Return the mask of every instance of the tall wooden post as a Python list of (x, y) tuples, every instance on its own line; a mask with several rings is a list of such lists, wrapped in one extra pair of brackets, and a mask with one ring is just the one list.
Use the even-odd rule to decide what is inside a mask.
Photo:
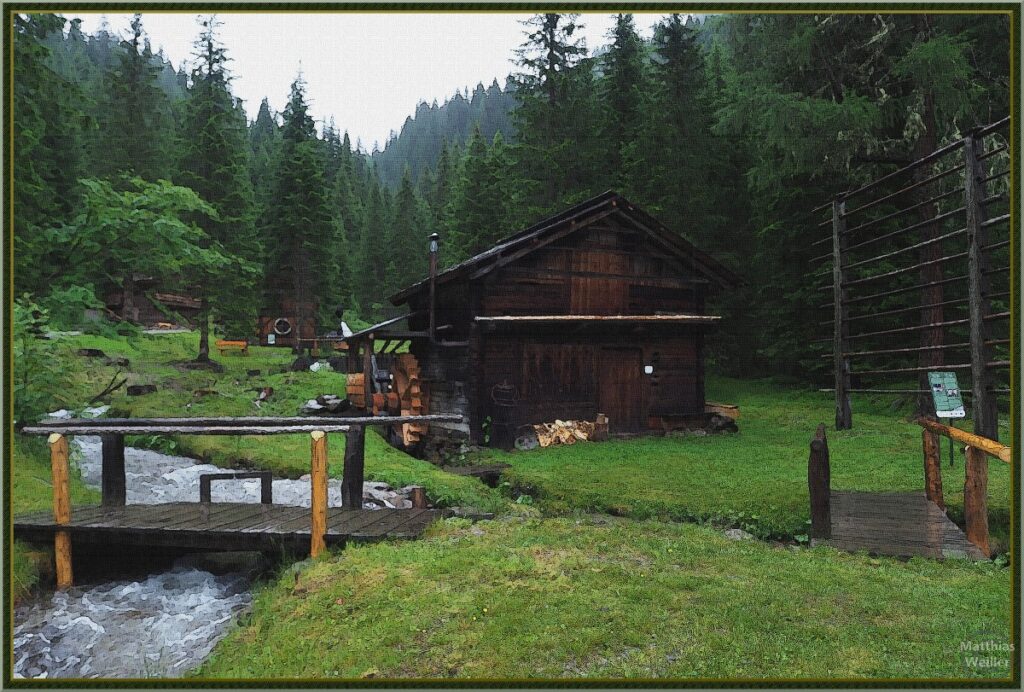
[(982, 248), (988, 243), (988, 234), (985, 225), (983, 173), (978, 157), (980, 143), (971, 134), (964, 138), (966, 224), (968, 239), (968, 290), (972, 388), (973, 392), (972, 411), (975, 434), (994, 440), (998, 440), (998, 414), (996, 398), (993, 394), (987, 364), (991, 359), (991, 348), (986, 345), (988, 334), (985, 318), (989, 311), (989, 280), (985, 273), (989, 264)]
[[(54, 520), (57, 525), (66, 525), (70, 523), (71, 510), (68, 456), (69, 452), (67, 439), (59, 433), (52, 433), (48, 439), (51, 457), (51, 474), (53, 493), (53, 506)], [(54, 542), (55, 554), (57, 589), (71, 588), (73, 581), (71, 544), (69, 531), (63, 530), (55, 532)]]
[(101, 435), (102, 447), (102, 474), (101, 478), (102, 500), (102, 506), (124, 506), (126, 502), (125, 451), (123, 435), (115, 434)]
[(931, 431), (924, 429), (922, 433), (924, 464), (925, 486), (927, 499), (935, 503), (941, 510), (945, 511), (942, 481), (939, 436)]
[(311, 435), (311, 534), (310, 555), (315, 558), (321, 554), (326, 547), (325, 543), (327, 507), (327, 439), (325, 433), (321, 431), (313, 431)]
[(361, 425), (354, 425), (346, 434), (342, 488), (342, 507), (346, 510), (358, 510), (362, 509), (364, 470), (365, 427)]
[(373, 334), (369, 334), (366, 338), (363, 354), (364, 394), (365, 398), (365, 410), (372, 413), (373, 407), (373, 369), (372, 360), (374, 351), (375, 339)]
[(824, 424), (819, 424), (814, 438), (810, 444), (810, 452), (808, 466), (808, 485), (811, 509), (811, 538), (820, 539), (828, 539), (831, 535), (830, 490), (830, 462)]
[(964, 489), (964, 509), (967, 538), (984, 552), (986, 556), (990, 554), (988, 538), (989, 539), (987, 505), (987, 471), (988, 465), (987, 454), (983, 450), (973, 447), (967, 447), (966, 454), (966, 475)]
[(833, 219), (833, 267), (834, 335), (833, 343), (836, 408), (835, 425), (837, 430), (851, 429), (852, 425), (852, 414), (849, 391), (850, 387), (850, 363), (847, 355), (849, 330), (847, 319), (846, 291), (844, 287), (845, 278), (843, 268), (844, 254), (847, 243), (846, 238), (845, 202), (837, 198), (832, 203)]

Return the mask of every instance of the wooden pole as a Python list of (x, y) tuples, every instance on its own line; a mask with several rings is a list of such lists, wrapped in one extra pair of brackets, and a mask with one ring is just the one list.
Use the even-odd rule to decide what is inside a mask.
[(832, 203), (833, 215), (833, 338), (835, 393), (836, 410), (835, 425), (837, 430), (851, 429), (852, 425), (852, 412), (849, 393), (850, 383), (850, 371), (849, 358), (845, 354), (849, 351), (848, 344), (849, 329), (847, 319), (846, 291), (844, 285), (843, 256), (847, 242), (846, 237), (845, 203), (837, 198)]
[(925, 418), (920, 418), (915, 421), (923, 427), (937, 434), (946, 436), (980, 450), (1005, 462), (1010, 464), (1012, 452), (1011, 448), (1000, 443), (960, 429), (947, 426)]
[(831, 535), (830, 490), (830, 462), (824, 424), (819, 424), (814, 438), (810, 444), (810, 452), (808, 466), (808, 484), (811, 508), (811, 538), (828, 539)]
[(326, 434), (321, 431), (313, 431), (311, 435), (311, 538), (310, 553), (311, 557), (318, 557), (325, 549), (325, 543), (327, 508), (327, 441)]
[(350, 429), (346, 434), (342, 488), (342, 507), (346, 510), (362, 510), (364, 471), (365, 428), (361, 426)]
[(410, 490), (410, 499), (412, 503), (412, 508), (417, 509), (426, 509), (428, 505), (425, 490), (422, 486), (413, 486)]
[(375, 340), (373, 334), (369, 334), (366, 338), (366, 345), (363, 354), (363, 363), (365, 410), (369, 412), (373, 410), (373, 368), (372, 361), (374, 350)]
[(102, 505), (107, 506), (125, 506), (126, 500), (125, 451), (123, 434), (101, 435), (102, 449), (102, 471), (101, 475)]
[[(52, 433), (48, 439), (51, 456), (51, 473), (53, 493), (53, 510), (55, 523), (59, 525), (70, 524), (71, 510), (68, 458), (69, 454), (67, 438), (60, 434)], [(56, 531), (54, 537), (57, 589), (71, 588), (73, 581), (71, 543), (69, 531)]]
[(988, 265), (983, 248), (989, 243), (983, 203), (984, 193), (982, 181), (984, 174), (978, 158), (979, 141), (971, 134), (964, 138), (966, 224), (968, 239), (968, 301), (970, 322), (971, 364), (973, 399), (972, 403), (973, 429), (978, 435), (994, 440), (998, 440), (998, 413), (996, 397), (991, 393), (991, 385), (987, 363), (991, 360), (991, 348), (987, 345), (988, 331), (985, 319), (990, 307), (989, 302), (990, 283), (986, 272)]
[(945, 511), (941, 473), (941, 467), (939, 437), (935, 433), (925, 429), (922, 434), (926, 498), (935, 503), (941, 510)]
[(973, 447), (967, 447), (966, 454), (966, 476), (964, 488), (964, 509), (967, 538), (984, 552), (986, 556), (990, 555), (987, 506), (987, 455), (984, 450)]

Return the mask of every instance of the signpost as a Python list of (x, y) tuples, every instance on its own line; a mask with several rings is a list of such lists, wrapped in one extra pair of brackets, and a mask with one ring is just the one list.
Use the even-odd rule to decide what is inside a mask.
[[(966, 414), (955, 372), (928, 372), (928, 378), (937, 417), (950, 419), (948, 424), (953, 427), (953, 419), (964, 418)], [(950, 467), (954, 465), (954, 441), (950, 437)]]

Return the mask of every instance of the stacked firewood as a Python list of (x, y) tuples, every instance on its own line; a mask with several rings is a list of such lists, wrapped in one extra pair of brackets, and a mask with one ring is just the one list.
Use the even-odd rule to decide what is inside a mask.
[(558, 444), (574, 444), (578, 441), (587, 441), (593, 438), (596, 430), (596, 423), (589, 421), (567, 421), (557, 420), (552, 423), (541, 423), (533, 426), (541, 447), (546, 447)]

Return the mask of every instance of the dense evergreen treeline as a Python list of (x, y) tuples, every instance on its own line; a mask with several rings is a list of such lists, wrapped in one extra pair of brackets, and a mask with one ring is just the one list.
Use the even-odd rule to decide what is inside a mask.
[[(810, 242), (820, 233), (809, 211), (837, 191), (884, 174), (975, 126), (1000, 118), (1009, 110), (1008, 20), (995, 15), (728, 15), (697, 22), (678, 15), (665, 16), (648, 42), (639, 37), (631, 14), (617, 14), (607, 45), (595, 56), (580, 38), (577, 14), (540, 14), (527, 21), (515, 71), (503, 89), (496, 83), (438, 105), (422, 103), (382, 151), (367, 155), (332, 121), (315, 126), (300, 75), (281, 114), (272, 113), (265, 99), (251, 123), (231, 94), (230, 75), (213, 18), (204, 20), (188, 74), (151, 53), (139, 17), (129, 37), (117, 43), (106, 34), (89, 37), (50, 14), (16, 17), (15, 68), (16, 289), (53, 304), (123, 285), (129, 273), (84, 260), (97, 242), (142, 247), (133, 235), (167, 232), (166, 242), (149, 242), (146, 270), (189, 285), (228, 335), (249, 335), (257, 312), (289, 296), (318, 304), (322, 324), (331, 324), (336, 304), (367, 321), (386, 313), (386, 296), (426, 273), (425, 239), (433, 230), (442, 234), (444, 263), (457, 262), (544, 216), (607, 189), (617, 189), (744, 276), (747, 284), (717, 299), (714, 309), (727, 317), (713, 352), (730, 369), (793, 371), (819, 365), (806, 348), (822, 319), (806, 273)], [(68, 276), (56, 269), (67, 264), (79, 267)], [(191, 237), (196, 252), (181, 252)]]

